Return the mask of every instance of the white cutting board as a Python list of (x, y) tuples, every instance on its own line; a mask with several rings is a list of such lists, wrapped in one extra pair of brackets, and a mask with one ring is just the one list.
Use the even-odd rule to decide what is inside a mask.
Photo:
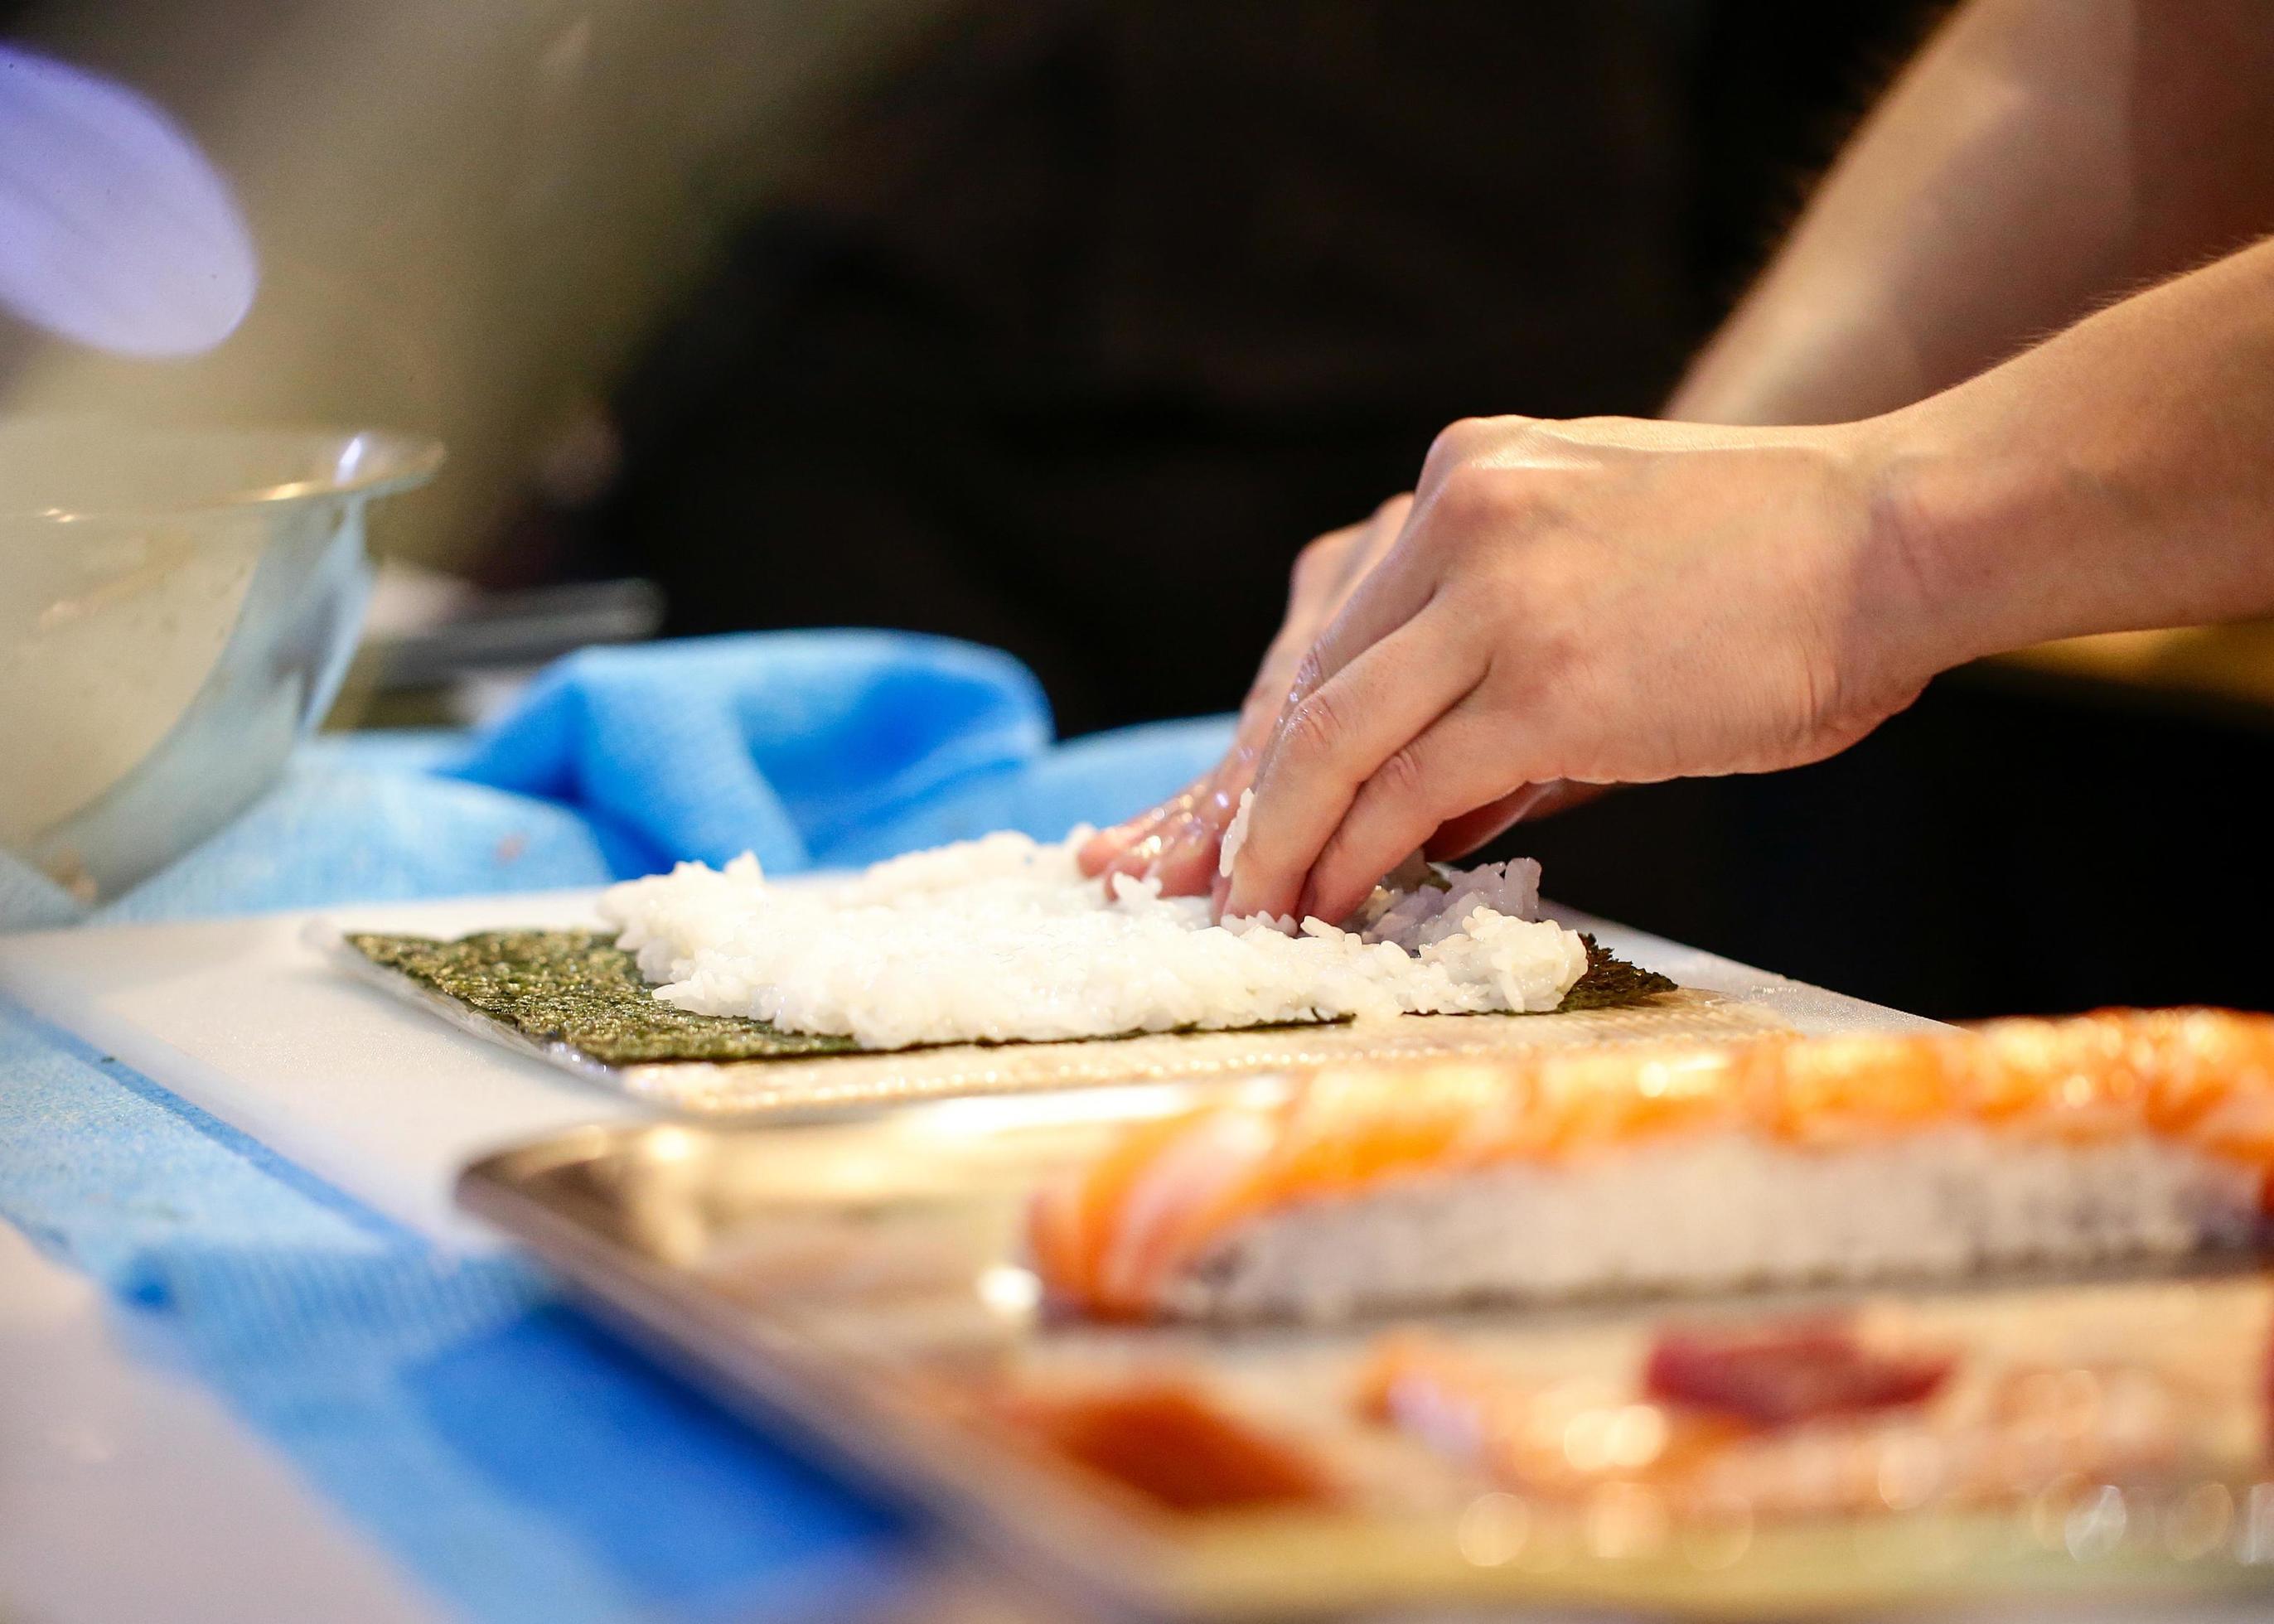
[[(72, 929), (0, 937), (0, 991), (378, 1210), (451, 1243), (478, 1248), (498, 1244), (483, 1226), (452, 1209), (450, 1192), (459, 1167), (492, 1149), (586, 1122), (641, 1116), (645, 1108), (561, 1070), (479, 1039), (332, 968), (303, 937), (312, 921), (329, 918), (344, 928), (450, 936), (481, 929), (597, 924), (590, 891), (335, 908), (225, 921)], [(1798, 1029), (1825, 1032), (1932, 1024), (1559, 909), (1567, 922), (1595, 931), (1608, 948), (1693, 988), (1718, 991), (1763, 1006)]]

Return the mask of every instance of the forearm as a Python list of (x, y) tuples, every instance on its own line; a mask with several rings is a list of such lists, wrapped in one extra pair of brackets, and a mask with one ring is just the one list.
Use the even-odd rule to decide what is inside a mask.
[(2073, 632), (2189, 622), (2274, 611), (2274, 238), (2095, 315), (2037, 349), (1909, 408), (1836, 425), (1743, 429), (1666, 421), (1478, 419), (1454, 424), (1433, 445), (1399, 536), (1313, 643), (1263, 753), (1225, 912), (1343, 918), (1416, 845), (1465, 846), (1505, 824), (1525, 787), (1562, 780), (1603, 784), (1784, 769), (1842, 750), (1913, 700), (1934, 673), (1976, 656)]
[(1831, 423), (1863, 417), (1919, 400), (1994, 363), (2030, 338), (2068, 324), (2109, 294), (2175, 273), (2274, 225), (2274, 22), (2263, 0), (1977, 0), (1954, 18), (1906, 72), (1834, 168), (1781, 252), (1668, 405), (1669, 417), (1728, 423)]
[(2274, 238), (2106, 309), (2048, 342), (1934, 398), (1856, 427), (1877, 476), (1894, 568), (1915, 583), (1924, 626), (1892, 628), (1894, 635), (1932, 638), (1937, 665), (2074, 634), (2217, 621), (2274, 613)]

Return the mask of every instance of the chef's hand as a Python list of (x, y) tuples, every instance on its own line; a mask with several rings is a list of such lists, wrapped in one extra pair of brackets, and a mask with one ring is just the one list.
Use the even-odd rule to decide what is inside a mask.
[(1301, 551), (1291, 572), (1287, 613), (1241, 706), (1232, 745), (1222, 763), (1170, 800), (1096, 836), (1078, 854), (1084, 873), (1107, 877), (1121, 873), (1160, 878), (1166, 895), (1202, 895), (1216, 886), (1219, 846), (1286, 698), (1301, 660), (1367, 572), (1389, 550), (1403, 527), (1412, 498), (1401, 494), (1383, 503), (1368, 520), (1320, 536)]
[(1549, 422), (1510, 417), (1458, 423), (1439, 436), (1398, 532), (1303, 656), (1256, 762), (1254, 807), (1224, 912), (1344, 918), (1386, 871), (1426, 842), (1435, 854), (1487, 838), (1558, 779), (1596, 784), (1780, 769), (1831, 756), (1909, 703), (1946, 658), (1872, 492), (1860, 428), (1747, 430), (1621, 419)]

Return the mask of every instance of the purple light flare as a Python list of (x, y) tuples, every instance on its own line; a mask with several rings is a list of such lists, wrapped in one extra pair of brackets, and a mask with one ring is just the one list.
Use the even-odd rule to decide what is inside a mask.
[(145, 358), (180, 357), (210, 350), (235, 331), (251, 308), (260, 281), (258, 256), (231, 190), (186, 132), (164, 111), (121, 85), (50, 58), (0, 45), (0, 309), (43, 330), (117, 355)]

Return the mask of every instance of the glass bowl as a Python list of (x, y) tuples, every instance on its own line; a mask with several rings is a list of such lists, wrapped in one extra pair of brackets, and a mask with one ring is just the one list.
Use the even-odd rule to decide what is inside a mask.
[(357, 639), (373, 569), (364, 546), (365, 509), (373, 499), (424, 483), (441, 462), (439, 444), (387, 433), (219, 429), (181, 431), (53, 419), (0, 419), (0, 848), (38, 868), (85, 903), (115, 896), (215, 831), (275, 782), (290, 749), (328, 710)]

